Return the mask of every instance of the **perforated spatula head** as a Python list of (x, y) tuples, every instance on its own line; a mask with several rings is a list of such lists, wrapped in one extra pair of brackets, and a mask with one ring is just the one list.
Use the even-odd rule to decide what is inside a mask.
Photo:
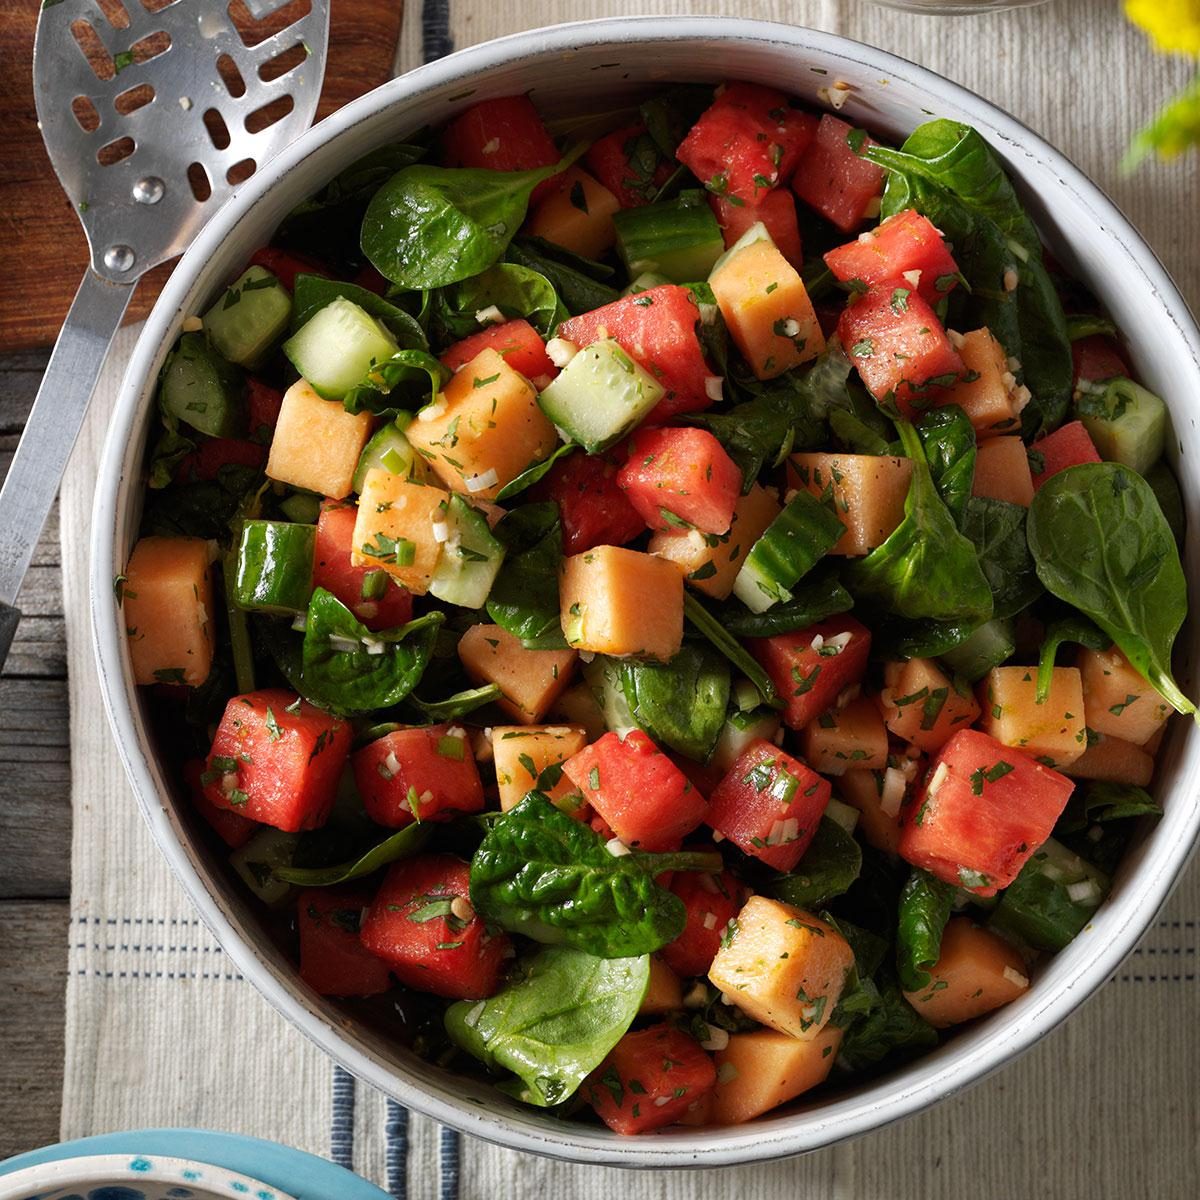
[(38, 20), (34, 52), (34, 89), (38, 118), (53, 167), (79, 215), (89, 242), (93, 271), (112, 282), (128, 282), (183, 251), (207, 219), (242, 180), (311, 124), (323, 79), (329, 20), (327, 0), (44, 0)]

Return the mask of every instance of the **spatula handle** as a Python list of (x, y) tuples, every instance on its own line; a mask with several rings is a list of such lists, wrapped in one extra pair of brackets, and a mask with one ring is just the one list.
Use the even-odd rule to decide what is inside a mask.
[(20, 617), (15, 601), (53, 501), (109, 348), (136, 285), (105, 282), (89, 270), (83, 278), (52, 353), (23, 434), (0, 492), (0, 668), (6, 660)]

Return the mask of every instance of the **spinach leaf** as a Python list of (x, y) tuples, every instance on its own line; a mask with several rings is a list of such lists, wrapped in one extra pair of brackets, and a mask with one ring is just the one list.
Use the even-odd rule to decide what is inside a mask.
[(723, 628), (737, 637), (769, 637), (805, 628), (829, 617), (850, 610), (853, 606), (853, 598), (832, 572), (819, 573), (819, 569), (791, 588), (792, 600), (775, 605), (762, 613), (753, 613), (739, 603), (721, 606), (716, 618)]
[(507, 547), (506, 557), (486, 602), (486, 608), (491, 619), (531, 649), (558, 649), (567, 646), (561, 628), (558, 595), (558, 571), (562, 556), (562, 540), (557, 505), (551, 502), (524, 505), (507, 514), (496, 526), (495, 534)]
[(432, 355), (421, 349), (401, 349), (384, 362), (373, 365), (367, 378), (344, 396), (343, 405), (347, 412), (356, 413), (365, 410), (381, 415), (397, 407), (415, 408), (430, 403), (450, 376), (450, 372)]
[(1145, 473), (1145, 479), (1152, 489), (1178, 546), (1182, 549), (1186, 528), (1186, 518), (1181, 490), (1174, 473), (1166, 461), (1161, 459)]
[(1047, 624), (1040, 652), (1037, 679), (1036, 703), (1043, 704), (1049, 696), (1058, 649), (1065, 643), (1076, 643), (1093, 650), (1107, 650), (1113, 640), (1088, 619), (1079, 615), (1072, 615)]
[(481, 326), (476, 314), (490, 307), (496, 307), (508, 318), (526, 318), (546, 341), (551, 337), (559, 324), (569, 316), (549, 278), (532, 268), (509, 262), (499, 262), (482, 273), (434, 292), (430, 317), (434, 328), (444, 341), (456, 341), (477, 332)]
[(1178, 712), (1196, 715), (1196, 706), (1182, 692), (1171, 675), (1171, 648), (1188, 610), (1186, 583), (1174, 538), (1149, 485), (1132, 470), (1114, 462), (1073, 466), (1051, 477), (1036, 493), (1028, 518), (1028, 539), (1040, 579), (1049, 592), (1083, 612), (1109, 635), (1136, 668)]
[(854, 965), (845, 982), (836, 1006), (830, 1018), (831, 1022), (844, 1030), (860, 1017), (874, 1010), (880, 1003), (879, 991), (872, 978), (886, 958), (889, 947), (887, 940), (852, 922), (822, 909), (817, 914), (846, 938), (854, 954)]
[(176, 471), (183, 459), (196, 449), (196, 442), (179, 431), (177, 420), (163, 412), (164, 428), (154, 446), (149, 465), (148, 485), (150, 489), (159, 490), (169, 487), (175, 479)]
[(419, 681), (430, 658), (443, 613), (434, 611), (395, 629), (373, 633), (358, 621), (346, 606), (324, 588), (317, 588), (309, 601), (303, 646), (300, 691), (311, 702), (341, 714), (363, 713), (389, 707), (406, 697)]
[(967, 506), (972, 494), (976, 455), (975, 429), (959, 405), (949, 404), (928, 411), (917, 420), (915, 425), (923, 446), (935, 487), (959, 528), (963, 530)]
[(870, 602), (888, 613), (913, 621), (937, 621), (978, 624), (992, 617), (992, 592), (981, 569), (972, 542), (960, 532), (934, 485), (919, 435), (910, 423), (897, 421), (902, 447), (913, 463), (912, 477), (905, 505), (905, 517), (884, 543), (847, 567), (843, 578), (856, 599)]
[(333, 866), (308, 868), (289, 866), (274, 867), (273, 873), (277, 879), (304, 887), (323, 887), (342, 883), (369, 875), (383, 867), (414, 855), (427, 843), (432, 831), (430, 825), (417, 823), (399, 830), (354, 859)]
[(651, 737), (688, 758), (701, 762), (707, 761), (724, 724), (730, 691), (730, 669), (725, 659), (707, 646), (687, 642), (667, 664), (633, 661), (621, 662), (622, 686), (634, 720)]
[(1145, 789), (1134, 785), (1097, 781), (1092, 781), (1077, 787), (1056, 827), (1055, 833), (1060, 835), (1086, 831), (1092, 825), (1147, 816), (1161, 817), (1162, 808)]
[(405, 310), (365, 288), (356, 285), (309, 274), (298, 274), (295, 281), (292, 315), (290, 329), (294, 332), (303, 326), (320, 310), (336, 299), (343, 298), (359, 306), (382, 323), (394, 336), (402, 349), (429, 350), (428, 342), (420, 323)]
[(559, 163), (526, 171), (501, 172), (480, 168), (451, 168), (420, 164), (404, 167), (383, 184), (369, 202), (362, 224), (362, 251), (381, 274), (404, 289), (438, 288), (480, 274), (499, 260), (524, 219), (532, 190), (541, 182), (563, 171), (587, 148), (581, 144)]
[(947, 621), (882, 619), (873, 630), (872, 651), (887, 659), (942, 656), (967, 642), (981, 627), (981, 623), (974, 621)]
[[(970, 286), (965, 318), (974, 324), (986, 325), (1021, 366), (1019, 374), (1034, 396), (1022, 415), (1026, 436), (1056, 428), (1070, 406), (1073, 370), (1065, 316), (1055, 286), (1044, 264), (1040, 238), (996, 155), (977, 131), (951, 120), (937, 119), (918, 126), (899, 150), (873, 144), (864, 155), (889, 171), (881, 213), (884, 218), (911, 207), (928, 217), (954, 246), (955, 257)], [(1008, 288), (1013, 272), (1018, 286)]]
[(496, 497), (498, 501), (503, 501), (521, 493), (541, 480), (557, 462), (579, 448), (578, 443), (568, 442), (561, 445), (546, 458), (530, 466), (501, 488)]
[(230, 536), (230, 527), (248, 495), (262, 480), (262, 473), (254, 468), (225, 464), (218, 471), (216, 479), (172, 485), (147, 495), (143, 523), (143, 532), (165, 536), (188, 536), (225, 543)]
[(717, 619), (713, 617), (693, 595), (685, 592), (684, 601), (685, 615), (697, 631), (701, 634), (735, 667), (756, 687), (765, 703), (777, 708), (783, 706), (769, 677), (761, 666), (722, 625)]
[(862, 852), (857, 840), (838, 823), (826, 816), (822, 816), (815, 836), (794, 872), (771, 880), (766, 889), (772, 897), (801, 908), (812, 908), (825, 903), (848, 890), (858, 877), (862, 867)]
[(951, 912), (957, 889), (916, 867), (902, 888), (899, 905), (897, 943), (897, 967), (901, 986), (908, 991), (916, 991), (929, 985), (931, 977), (928, 971), (939, 959), (942, 934)]
[(607, 265), (583, 258), (539, 238), (520, 238), (510, 244), (506, 253), (507, 260), (539, 272), (551, 282), (569, 313), (576, 315), (596, 309), (619, 299), (621, 293), (607, 282), (614, 277), (615, 271)]
[(1029, 548), (1026, 534), (1027, 510), (1024, 506), (988, 497), (969, 496), (961, 526), (963, 532), (976, 546), (978, 562), (993, 594), (993, 616), (1000, 618), (1013, 616), (1034, 602), (1043, 592)]
[(710, 869), (719, 869), (720, 856), (636, 855), (613, 856), (602, 838), (588, 827), (557, 809), (542, 792), (531, 791), (513, 808), (499, 817), (486, 833), (471, 863), (471, 900), (478, 912), (501, 927), (546, 944), (562, 943), (606, 959), (651, 953), (677, 936), (686, 924), (683, 902), (655, 882), (654, 874), (694, 859), (707, 861)]
[(502, 694), (500, 687), (495, 684), (489, 684), (484, 686), (463, 690), (440, 701), (432, 702), (424, 701), (414, 694), (409, 694), (408, 701), (419, 709), (429, 721), (436, 722), (456, 719), (500, 698)]
[(837, 1061), (839, 1066), (849, 1071), (857, 1071), (878, 1063), (894, 1055), (908, 1057), (937, 1044), (938, 1034), (908, 1003), (894, 977), (885, 968), (880, 971), (878, 986), (878, 1004), (848, 1029), (841, 1045)]
[(518, 974), (495, 995), (483, 1001), (459, 1001), (446, 1008), (445, 1029), (453, 1042), (494, 1070), (510, 1070), (521, 1082), (499, 1086), (524, 1102), (544, 1107), (566, 1101), (625, 1033), (636, 1016), (649, 981), (649, 957), (601, 958), (567, 946), (546, 947), (522, 964)]

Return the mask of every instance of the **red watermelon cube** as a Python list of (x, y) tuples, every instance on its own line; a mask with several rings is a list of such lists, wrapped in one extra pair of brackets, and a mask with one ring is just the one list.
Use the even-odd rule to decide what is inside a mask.
[(1097, 383), (1115, 377), (1130, 377), (1131, 373), (1128, 365), (1113, 340), (1105, 335), (1092, 335), (1072, 342), (1073, 374), (1073, 386), (1078, 387), (1081, 381)]
[(282, 689), (265, 689), (230, 698), (217, 729), (202, 779), (205, 796), (216, 808), (232, 811), (247, 819), (290, 832), (319, 828), (327, 819), (335, 799), (339, 778), (353, 738), (348, 723)]
[(696, 828), (704, 818), (706, 802), (676, 765), (641, 730), (632, 730), (623, 740), (611, 731), (563, 763), (564, 772), (622, 842), (639, 850), (660, 851), (677, 849), (683, 837)]
[(604, 457), (576, 452), (557, 462), (532, 491), (533, 498), (555, 502), (559, 506), (564, 554), (570, 556), (600, 545), (623, 545), (644, 533), (645, 524), (617, 482), (618, 467)]
[(248, 425), (250, 436), (260, 442), (269, 442), (278, 420), (282, 405), (283, 397), (282, 391), (267, 384), (256, 378), (252, 377), (247, 380), (247, 399)]
[(618, 129), (594, 142), (584, 156), (587, 169), (618, 199), (622, 208), (637, 207), (652, 202), (673, 171), (673, 165), (665, 159), (641, 122), (637, 122)]
[(244, 845), (260, 827), (257, 823), (228, 809), (219, 808), (207, 799), (201, 778), (205, 770), (204, 760), (195, 759), (185, 762), (183, 769), (184, 778), (192, 802), (199, 813), (229, 847), (236, 849)]
[(515, 370), (542, 388), (559, 373), (545, 351), (545, 343), (530, 323), (521, 317), (489, 326), (454, 344), (441, 354), (439, 361), (453, 373), (487, 349), (493, 349)]
[(676, 872), (670, 883), (670, 890), (683, 902), (686, 912), (686, 924), (682, 933), (662, 949), (661, 954), (671, 969), (683, 978), (706, 975), (719, 948), (722, 932), (739, 911), (743, 902), (744, 888), (732, 874), (727, 871), (718, 874), (695, 872)]
[[(560, 156), (536, 109), (527, 96), (520, 95), (486, 100), (467, 109), (445, 126), (440, 137), (443, 164), (453, 167), (483, 168), (507, 172), (530, 170), (559, 162)], [(538, 185), (531, 198), (531, 206), (555, 188), (552, 178)]]
[(312, 888), (302, 891), (297, 898), (297, 923), (299, 935), (300, 977), (321, 996), (371, 996), (387, 991), (391, 986), (390, 972), (386, 963), (366, 949), (359, 936), (362, 914), (370, 902), (370, 893), (355, 889)]
[(450, 999), (484, 999), (497, 991), (502, 965), (511, 955), (511, 943), (505, 934), (491, 931), (474, 911), (469, 898), (470, 865), (450, 855), (430, 854), (396, 863), (389, 870), (362, 923), (360, 937), (366, 949), (383, 960), (403, 985)]
[(1028, 456), (1035, 491), (1055, 474), (1069, 467), (1086, 463), (1099, 463), (1101, 458), (1091, 438), (1082, 422), (1077, 420), (1066, 424), (1047, 436), (1034, 442), (1028, 449)]
[(758, 738), (736, 760), (712, 794), (706, 822), (740, 849), (784, 873), (793, 870), (811, 843), (831, 796), (831, 784), (808, 766), (767, 741)]
[(1071, 780), (1046, 765), (976, 729), (957, 732), (932, 761), (922, 786), (903, 811), (899, 848), (902, 858), (947, 882), (988, 897), (1010, 884), (1030, 857), (1048, 839), (1075, 786)]
[(776, 188), (762, 194), (755, 203), (735, 203), (730, 197), (710, 196), (710, 206), (721, 228), (725, 247), (729, 248), (755, 224), (762, 223), (776, 246), (788, 262), (799, 271), (803, 265), (803, 250), (794, 197), (787, 188)]
[(797, 165), (791, 184), (797, 196), (847, 234), (857, 229), (868, 216), (878, 213), (878, 201), (882, 192), (885, 170), (860, 155), (874, 143), (862, 130), (855, 129), (841, 119), (826, 114), (821, 117), (815, 137)]

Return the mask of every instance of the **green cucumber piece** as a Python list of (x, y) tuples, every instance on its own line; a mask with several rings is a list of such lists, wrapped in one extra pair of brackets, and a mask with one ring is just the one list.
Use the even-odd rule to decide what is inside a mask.
[(374, 366), (391, 358), (399, 349), (397, 341), (383, 324), (355, 303), (339, 297), (317, 311), (283, 346), (283, 351), (296, 369), (318, 394), (327, 399), (341, 399), (354, 388), (367, 381)]
[(997, 931), (1012, 935), (1033, 948), (1050, 951), (1062, 950), (1090, 921), (1112, 886), (1108, 876), (1050, 837), (1030, 858), (1012, 884), (1004, 890), (988, 924)]
[(445, 523), (449, 531), (429, 586), (429, 592), (443, 601), (466, 608), (479, 609), (484, 606), (504, 559), (506, 548), (492, 533), (485, 515), (457, 494), (452, 494), (446, 504)]
[(647, 273), (666, 277), (669, 282), (681, 283), (705, 278), (725, 249), (721, 231), (703, 192), (697, 188), (683, 191), (673, 200), (620, 210), (612, 216), (617, 235), (618, 250), (631, 278)]
[(780, 728), (781, 722), (778, 712), (765, 706), (749, 711), (739, 711), (729, 714), (718, 736), (711, 758), (711, 765), (722, 771), (728, 771), (745, 750), (757, 740), (773, 741)]
[(544, 412), (568, 440), (582, 445), (588, 454), (601, 452), (613, 445), (639, 424), (663, 397), (666, 389), (611, 339), (603, 339), (579, 350), (555, 379), (539, 394), (538, 401)]
[(598, 654), (592, 661), (582, 666), (582, 674), (602, 712), (607, 729), (623, 738), (628, 732), (640, 728), (632, 715), (623, 686), (620, 661)]
[(1127, 378), (1116, 377), (1101, 385), (1082, 383), (1076, 402), (1076, 413), (1084, 425), (1102, 459), (1120, 463), (1143, 475), (1163, 456), (1167, 427), (1167, 409), (1162, 399)]
[(939, 656), (952, 672), (970, 683), (975, 683), (994, 667), (1006, 661), (1016, 651), (1012, 620), (1006, 619), (992, 619), (973, 631), (968, 638)]
[(244, 435), (247, 417), (244, 396), (245, 381), (242, 371), (217, 353), (201, 332), (184, 333), (166, 361), (160, 376), (160, 404), (164, 412), (204, 434), (216, 437), (238, 437)]
[(279, 502), (279, 509), (290, 521), (305, 524), (314, 524), (319, 520), (321, 498), (314, 493), (296, 492)]
[(382, 427), (375, 432), (364, 448), (353, 476), (352, 487), (355, 493), (361, 493), (368, 470), (379, 468), (406, 479), (424, 480), (425, 474), (423, 462), (416, 454), (405, 434), (397, 423), (392, 422)]
[(792, 598), (790, 590), (837, 542), (844, 533), (844, 527), (837, 515), (805, 489), (795, 493), (781, 512), (753, 545), (734, 581), (733, 593), (753, 612), (762, 613), (777, 603)]
[(774, 245), (774, 241), (763, 222), (756, 222), (739, 237), (714, 263), (705, 278), (710, 278), (718, 271), (731, 259), (743, 249), (759, 241), (765, 241)]
[(272, 273), (259, 266), (251, 266), (203, 316), (203, 325), (214, 347), (228, 360), (251, 369), (258, 367), (266, 360), (277, 341), (286, 331), (291, 316), (292, 302), (289, 293)]
[(247, 610), (280, 615), (306, 612), (311, 594), (316, 532), (315, 525), (264, 520), (246, 520), (243, 524), (237, 559), (235, 595), (238, 606)]
[(267, 827), (257, 833), (230, 856), (229, 863), (258, 899), (271, 907), (278, 907), (291, 897), (293, 886), (274, 875), (275, 869), (291, 865), (302, 836)]

